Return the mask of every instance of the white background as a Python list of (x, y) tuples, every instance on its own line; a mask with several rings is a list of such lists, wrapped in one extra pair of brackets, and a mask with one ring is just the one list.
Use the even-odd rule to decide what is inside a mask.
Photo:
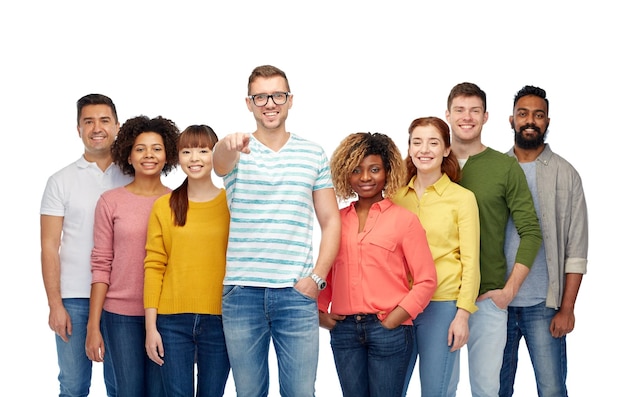
[[(329, 156), (341, 139), (351, 132), (366, 131), (388, 133), (405, 152), (408, 125), (416, 117), (435, 115), (443, 118), (449, 89), (460, 81), (473, 81), (486, 91), (490, 118), (483, 131), (484, 143), (504, 152), (513, 144), (509, 121), (514, 93), (527, 83), (547, 89), (552, 120), (547, 141), (579, 170), (585, 187), (590, 219), (589, 274), (584, 278), (576, 310), (576, 330), (568, 336), (570, 397), (622, 395), (623, 357), (622, 329), (624, 220), (620, 152), (624, 143), (625, 94), (624, 25), (617, 2), (475, 1), (434, 2), (326, 1), (308, 2), (262, 1), (201, 2), (123, 1), (10, 1), (0, 4), (0, 110), (5, 158), (1, 203), (4, 211), (1, 250), (5, 261), (0, 278), (2, 389), (13, 395), (57, 395), (55, 340), (47, 325), (47, 304), (40, 273), (39, 204), (48, 175), (78, 158), (83, 148), (76, 131), (76, 99), (90, 92), (105, 93), (115, 101), (121, 121), (140, 114), (169, 117), (182, 129), (191, 124), (204, 123), (213, 127), (220, 137), (230, 132), (254, 130), (254, 121), (244, 104), (248, 75), (255, 66), (272, 63), (286, 71), (295, 97), (287, 124), (288, 130), (323, 144)], [(322, 330), (317, 390), (319, 396), (338, 396), (340, 392), (326, 332)], [(516, 387), (519, 396), (536, 395), (529, 362), (523, 357)], [(100, 368), (96, 366), (92, 395), (103, 396)], [(465, 357), (459, 396), (469, 396)], [(182, 180), (182, 171), (169, 176), (165, 182), (173, 188)], [(278, 396), (274, 364), (272, 368), (271, 396)], [(413, 381), (409, 395), (418, 396), (419, 382)], [(234, 396), (234, 388), (229, 381), (227, 396)]]

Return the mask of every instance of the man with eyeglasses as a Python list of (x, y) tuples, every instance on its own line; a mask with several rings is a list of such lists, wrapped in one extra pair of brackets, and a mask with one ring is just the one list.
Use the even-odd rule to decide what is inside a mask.
[[(265, 65), (254, 69), (249, 77), (246, 104), (256, 120), (257, 127), (254, 133), (234, 133), (226, 136), (214, 146), (213, 163), (216, 174), (224, 178), (231, 218), (222, 306), (223, 326), (236, 389), (239, 396), (267, 396), (269, 391), (268, 350), (272, 339), (277, 357), (281, 396), (314, 396), (319, 349), (319, 327), (317, 297), (326, 284), (325, 280), (338, 250), (340, 238), (340, 219), (327, 157), (321, 146), (287, 131), (285, 124), (293, 99), (285, 72), (273, 66)], [(314, 215), (321, 226), (321, 238), (317, 260), (313, 261), (313, 229)]]

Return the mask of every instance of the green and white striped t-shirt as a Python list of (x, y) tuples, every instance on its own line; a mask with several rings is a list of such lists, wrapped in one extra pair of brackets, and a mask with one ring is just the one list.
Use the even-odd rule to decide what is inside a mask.
[(313, 235), (315, 215), (312, 195), (315, 190), (333, 188), (327, 156), (320, 145), (292, 134), (280, 151), (275, 152), (263, 145), (251, 135), (249, 146), (250, 154), (241, 153), (239, 162), (231, 172), (223, 177), (231, 214), (226, 273), (224, 284), (281, 288), (293, 286), (299, 279), (309, 274), (313, 267)]

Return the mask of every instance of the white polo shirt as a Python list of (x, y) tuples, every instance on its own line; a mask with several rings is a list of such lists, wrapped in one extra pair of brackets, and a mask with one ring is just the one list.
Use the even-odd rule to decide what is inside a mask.
[(132, 177), (128, 175), (123, 175), (119, 167), (112, 163), (105, 172), (101, 171), (95, 163), (90, 163), (82, 156), (77, 161), (63, 168), (49, 177), (41, 202), (40, 214), (63, 217), (63, 227), (60, 250), (61, 276), (61, 292), (62, 298), (89, 298), (91, 287), (91, 269), (90, 262), (93, 245), (93, 232), (95, 208), (98, 199), (103, 192), (130, 183)]

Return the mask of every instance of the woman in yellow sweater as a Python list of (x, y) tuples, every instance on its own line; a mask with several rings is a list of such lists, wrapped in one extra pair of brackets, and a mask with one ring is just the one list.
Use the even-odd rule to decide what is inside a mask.
[(417, 214), (426, 232), (428, 243), (434, 259), (437, 275), (437, 288), (429, 304), (413, 323), (415, 340), (413, 356), (405, 383), (405, 393), (418, 355), (422, 396), (437, 397), (455, 396), (458, 377), (460, 348), (467, 343), (469, 332), (468, 322), (470, 314), (478, 310), (475, 303), (480, 283), (479, 254), (480, 236), (478, 207), (473, 193), (455, 182), (460, 180), (461, 172), (459, 164), (451, 148), (449, 126), (436, 116), (414, 119), (409, 128), (407, 167), (407, 185), (394, 194), (393, 201)]
[[(160, 365), (167, 396), (223, 396), (230, 368), (222, 325), (221, 307), (222, 285), (225, 272), (226, 252), (230, 217), (224, 189), (216, 187), (212, 180), (212, 149), (218, 139), (213, 130), (206, 125), (192, 125), (182, 132), (178, 140), (179, 164), (187, 177), (183, 183), (171, 193), (159, 198), (153, 206), (148, 226), (145, 263), (144, 300), (146, 323), (146, 348), (148, 357)], [(197, 362), (197, 385), (194, 385), (194, 366)]]

